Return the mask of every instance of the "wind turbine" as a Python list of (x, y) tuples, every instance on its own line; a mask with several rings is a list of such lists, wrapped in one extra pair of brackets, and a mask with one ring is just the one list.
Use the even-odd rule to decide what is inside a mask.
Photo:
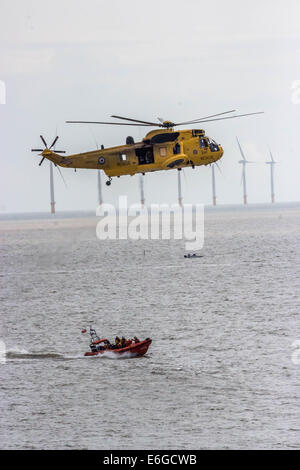
[(236, 138), (238, 145), (242, 158), (242, 160), (239, 160), (238, 163), (242, 164), (242, 173), (243, 191), (243, 200), (244, 204), (247, 204), (247, 198), (246, 179), (246, 167), (247, 163), (253, 163), (253, 162), (246, 159), (240, 144), (238, 139), (236, 136)]
[(213, 162), (215, 163), (211, 164), (212, 174), (212, 202), (215, 207), (217, 205), (216, 188), (215, 171), (215, 166), (217, 167), (221, 174), (222, 174), (221, 170), (217, 162)]
[(270, 165), (270, 174), (271, 192), (271, 203), (273, 203), (275, 202), (274, 185), (274, 166), (277, 162), (274, 160), (270, 149), (270, 153), (271, 161), (266, 161), (265, 163)]

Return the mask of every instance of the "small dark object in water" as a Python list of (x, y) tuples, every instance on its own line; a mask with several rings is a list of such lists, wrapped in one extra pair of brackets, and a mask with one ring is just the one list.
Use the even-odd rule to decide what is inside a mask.
[(190, 254), (184, 255), (184, 258), (201, 258), (204, 256), (202, 255), (198, 255), (194, 253), (192, 254), (188, 253)]

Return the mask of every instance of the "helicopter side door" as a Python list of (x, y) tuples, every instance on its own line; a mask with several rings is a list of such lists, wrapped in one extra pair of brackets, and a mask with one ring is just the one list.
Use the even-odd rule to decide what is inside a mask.
[(145, 165), (152, 164), (154, 163), (154, 159), (153, 146), (146, 146), (148, 147), (137, 148), (135, 151), (136, 155), (138, 159), (138, 165)]

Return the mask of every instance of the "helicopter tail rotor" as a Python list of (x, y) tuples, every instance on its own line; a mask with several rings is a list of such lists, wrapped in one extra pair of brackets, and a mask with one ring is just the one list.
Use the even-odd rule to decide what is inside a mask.
[[(56, 143), (59, 138), (57, 135), (49, 147), (48, 146), (46, 141), (42, 135), (40, 135), (40, 137), (45, 147), (44, 149), (40, 148), (34, 148), (30, 150), (33, 152), (39, 152), (39, 155), (43, 156), (39, 163), (39, 166), (41, 166), (46, 157), (54, 156), (54, 154), (61, 154), (66, 153), (66, 151), (60, 150), (54, 150)], [(50, 162), (52, 162), (57, 169), (64, 183), (65, 187), (67, 187), (66, 182), (60, 169), (57, 165), (55, 161), (50, 158)]]
[[(30, 150), (33, 152), (41, 152), (38, 154), (42, 155), (42, 158), (39, 163), (39, 166), (41, 166), (45, 158), (49, 152), (55, 145), (57, 141), (59, 138), (59, 136), (56, 136), (51, 145), (48, 147), (47, 143), (42, 135), (40, 135), (40, 137), (45, 147), (44, 149), (38, 148), (34, 148)], [(60, 153), (66, 153), (65, 151), (59, 150), (55, 150), (55, 153), (59, 154)]]

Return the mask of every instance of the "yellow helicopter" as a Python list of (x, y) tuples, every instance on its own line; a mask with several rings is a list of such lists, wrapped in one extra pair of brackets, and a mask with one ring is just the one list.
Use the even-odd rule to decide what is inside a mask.
[(158, 118), (159, 123), (140, 120), (114, 115), (110, 116), (126, 122), (73, 121), (65, 121), (69, 123), (94, 124), (158, 127), (159, 129), (148, 132), (141, 142), (134, 142), (133, 137), (127, 136), (125, 145), (107, 148), (102, 147), (98, 150), (64, 156), (59, 155), (66, 152), (53, 149), (58, 139), (57, 135), (49, 149), (44, 138), (40, 136), (46, 149), (31, 149), (35, 152), (41, 152), (42, 158), (39, 165), (43, 163), (45, 158), (51, 161), (56, 165), (67, 168), (103, 169), (109, 179), (105, 182), (109, 186), (113, 177), (118, 177), (125, 175), (175, 169), (180, 170), (186, 167), (193, 167), (211, 164), (220, 159), (224, 153), (222, 147), (209, 137), (205, 135), (205, 131), (201, 129), (173, 130), (176, 126), (202, 123), (263, 113), (259, 112), (220, 117), (219, 116), (235, 112), (235, 109), (189, 121), (176, 123)]

